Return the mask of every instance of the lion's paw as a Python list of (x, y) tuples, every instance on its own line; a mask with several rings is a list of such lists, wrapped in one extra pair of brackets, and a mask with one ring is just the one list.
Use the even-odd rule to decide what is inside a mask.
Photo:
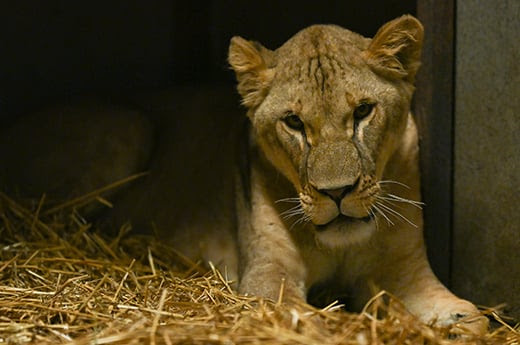
[(436, 312), (429, 315), (429, 323), (436, 327), (447, 328), (451, 336), (476, 335), (480, 335), (484, 334), (488, 331), (489, 321), (472, 303), (464, 300), (459, 300), (454, 303), (450, 303), (439, 308), (441, 306), (436, 306)]

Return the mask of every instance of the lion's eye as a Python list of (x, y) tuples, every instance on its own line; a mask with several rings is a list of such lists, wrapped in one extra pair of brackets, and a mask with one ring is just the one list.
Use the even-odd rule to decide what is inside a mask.
[(283, 118), (283, 120), (288, 127), (294, 130), (300, 131), (304, 129), (304, 125), (301, 119), (297, 115), (293, 114), (289, 114)]
[(363, 102), (358, 105), (354, 111), (354, 117), (359, 120), (364, 118), (371, 114), (372, 111), (374, 107), (374, 103)]

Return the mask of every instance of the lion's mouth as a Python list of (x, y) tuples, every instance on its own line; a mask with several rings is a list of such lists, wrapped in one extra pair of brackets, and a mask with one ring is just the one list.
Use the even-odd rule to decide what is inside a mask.
[(351, 224), (366, 223), (368, 223), (373, 219), (369, 216), (359, 218), (347, 216), (340, 214), (335, 218), (328, 222), (328, 223), (320, 225), (316, 225), (316, 230), (320, 232), (327, 230), (328, 227), (332, 225), (338, 225), (347, 226)]

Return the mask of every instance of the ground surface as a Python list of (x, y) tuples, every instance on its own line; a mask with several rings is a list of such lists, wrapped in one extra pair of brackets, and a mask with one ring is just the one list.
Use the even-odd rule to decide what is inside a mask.
[(60, 205), (47, 206), (44, 199), (32, 204), (16, 202), (5, 194), (0, 194), (0, 343), (17, 344), (270, 344), (520, 344), (520, 330), (504, 324), (485, 336), (448, 339), (448, 330), (431, 328), (418, 322), (395, 300), (384, 294), (373, 299), (360, 314), (347, 313), (336, 304), (320, 310), (299, 302), (290, 305), (237, 295), (231, 288), (222, 273), (188, 261), (170, 248), (166, 248), (151, 239), (126, 234), (128, 228), (122, 228), (117, 238), (105, 238), (79, 215), (76, 208), (93, 196)]

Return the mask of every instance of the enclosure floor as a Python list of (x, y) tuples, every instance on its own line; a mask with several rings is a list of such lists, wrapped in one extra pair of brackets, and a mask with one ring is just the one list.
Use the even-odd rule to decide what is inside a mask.
[(151, 238), (127, 234), (131, 226), (120, 228), (118, 237), (110, 238), (102, 235), (79, 215), (76, 209), (86, 201), (48, 208), (44, 201), (22, 204), (0, 192), (0, 343), (17, 344), (301, 344), (492, 344), (508, 345), (520, 344), (520, 328), (509, 326), (492, 310), (485, 311), (497, 326), (489, 334), (479, 337), (467, 335), (463, 338), (453, 336), (454, 330), (433, 328), (419, 322), (392, 296), (382, 293), (369, 302), (361, 314), (346, 313), (337, 303), (320, 310), (300, 302), (283, 303), (238, 295), (231, 287), (224, 274), (212, 268), (206, 269), (199, 263), (191, 262), (174, 251)]

